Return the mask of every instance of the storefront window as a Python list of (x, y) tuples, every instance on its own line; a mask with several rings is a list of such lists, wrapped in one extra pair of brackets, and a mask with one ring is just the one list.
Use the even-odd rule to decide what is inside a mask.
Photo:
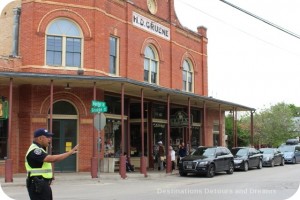
[[(130, 106), (130, 118), (133, 119), (141, 119), (141, 104), (139, 103), (131, 103)], [(144, 118), (147, 118), (147, 103), (144, 103)]]
[(192, 135), (191, 140), (192, 148), (195, 149), (199, 146), (200, 146), (200, 140), (201, 142), (200, 138), (200, 134), (201, 128), (200, 126), (196, 127), (192, 127)]
[(107, 113), (116, 114), (120, 115), (121, 113), (121, 98), (119, 97), (109, 96), (105, 96), (105, 101), (108, 108), (108, 109)]
[(153, 155), (155, 160), (157, 161), (158, 157), (157, 158), (158, 148), (158, 142), (161, 141), (165, 147), (166, 143), (166, 142), (167, 124), (157, 123), (153, 123), (153, 132), (154, 136), (153, 141)]
[(0, 120), (0, 160), (2, 160), (6, 158), (7, 156), (7, 147), (8, 131), (8, 120)]
[(198, 110), (196, 110), (192, 109), (191, 112), (191, 114), (193, 117), (192, 116), (193, 122), (197, 123), (201, 123), (201, 112)]
[(167, 118), (166, 114), (167, 116), (167, 109), (166, 105), (154, 104), (153, 105), (153, 118), (160, 119), (165, 119)]
[(121, 121), (119, 120), (107, 119), (107, 122), (105, 128), (105, 132), (104, 151), (104, 157), (119, 157), (121, 152), (120, 146), (121, 140)]
[[(140, 130), (141, 126), (140, 124), (131, 124), (130, 127), (130, 156), (133, 157), (138, 157), (142, 156), (142, 145), (141, 128)], [(147, 128), (145, 124), (144, 131), (144, 156), (147, 156), (147, 131), (146, 133)]]

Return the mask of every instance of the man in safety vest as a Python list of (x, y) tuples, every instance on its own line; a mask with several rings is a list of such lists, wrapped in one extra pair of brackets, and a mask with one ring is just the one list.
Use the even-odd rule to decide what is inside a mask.
[(26, 154), (25, 161), (25, 165), (28, 175), (26, 183), (29, 195), (31, 200), (51, 200), (53, 199), (52, 195), (52, 191), (50, 186), (53, 176), (52, 163), (63, 160), (73, 154), (77, 152), (78, 148), (78, 144), (72, 149), (68, 152), (56, 155), (51, 155), (47, 154), (46, 149), (49, 145), (52, 139), (53, 134), (48, 132), (45, 128), (39, 128), (34, 133), (34, 139)]

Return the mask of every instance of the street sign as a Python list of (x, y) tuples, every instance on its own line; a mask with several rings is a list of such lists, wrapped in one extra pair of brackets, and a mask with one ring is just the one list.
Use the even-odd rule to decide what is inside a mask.
[(106, 107), (106, 102), (99, 101), (93, 100), (92, 103), (92, 107)]
[(92, 107), (90, 111), (92, 112), (90, 113), (100, 113), (107, 112), (108, 108), (106, 107)]
[(94, 117), (94, 127), (99, 131), (103, 130), (106, 124), (106, 115), (105, 117), (104, 113), (98, 113), (100, 114), (96, 114)]
[(106, 102), (99, 101), (93, 100), (92, 102), (92, 106), (90, 112), (93, 113), (98, 113), (107, 112), (108, 109), (106, 105)]

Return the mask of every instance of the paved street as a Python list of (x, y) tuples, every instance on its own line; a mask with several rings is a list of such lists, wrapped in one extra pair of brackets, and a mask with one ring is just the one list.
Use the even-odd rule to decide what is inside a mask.
[[(208, 178), (201, 176), (195, 176), (181, 177), (175, 173), (170, 175), (160, 172), (149, 172), (149, 178), (144, 178), (140, 173), (128, 174), (128, 178), (124, 180), (117, 174), (102, 174), (101, 179), (91, 179), (89, 173), (69, 174), (57, 174), (56, 179), (52, 187), (54, 195), (54, 199), (90, 200), (95, 199), (116, 200), (131, 199), (137, 200), (182, 199), (189, 200), (187, 199), (228, 200), (240, 199), (247, 200), (282, 200), (290, 198), (296, 192), (299, 187), (300, 179), (300, 164), (295, 165), (286, 165), (283, 167), (279, 166), (272, 168), (264, 168), (260, 170), (254, 169), (247, 172), (236, 172), (232, 175), (228, 175), (224, 173), (217, 174), (215, 178)], [(24, 175), (20, 175), (14, 178), (14, 183), (3, 183), (3, 178), (1, 178), (2, 189), (7, 195), (16, 200), (29, 200), (24, 183)], [(298, 196), (293, 199), (299, 199), (300, 190)]]

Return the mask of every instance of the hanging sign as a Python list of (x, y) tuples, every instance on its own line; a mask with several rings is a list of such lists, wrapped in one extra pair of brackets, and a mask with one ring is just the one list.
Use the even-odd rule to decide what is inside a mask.
[(3, 120), (8, 118), (8, 101), (3, 101), (1, 98), (0, 101), (0, 120)]

